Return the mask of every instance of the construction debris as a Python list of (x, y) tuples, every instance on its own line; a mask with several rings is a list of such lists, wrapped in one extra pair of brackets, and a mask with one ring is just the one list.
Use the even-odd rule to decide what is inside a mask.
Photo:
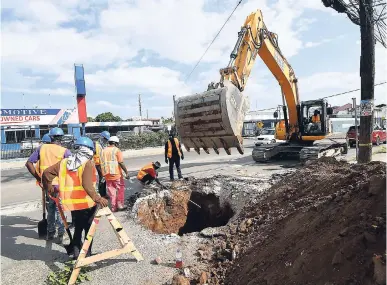
[(236, 220), (231, 221), (226, 227), (225, 235), (218, 236), (208, 250), (212, 252), (210, 259), (202, 259), (202, 262), (207, 262), (212, 276), (210, 284), (263, 284), (267, 285), (292, 284), (386, 284), (386, 244), (386, 163), (375, 162), (363, 165), (339, 162), (331, 158), (323, 158), (283, 179), (262, 194), (260, 198), (251, 202), (241, 211)]
[[(222, 235), (222, 226), (226, 225), (233, 216), (240, 211), (249, 198), (258, 195), (265, 189), (269, 189), (270, 185), (268, 179), (256, 178), (257, 179), (245, 178), (247, 179), (222, 176), (218, 176), (213, 178), (199, 179), (191, 179), (188, 181), (179, 181), (172, 183), (171, 190), (164, 190), (157, 194), (153, 194), (143, 197), (138, 196), (130, 198), (133, 204), (132, 213), (137, 220), (147, 228), (156, 233), (165, 234), (169, 234), (176, 233), (180, 235), (196, 232), (201, 232), (202, 235), (208, 237)], [(249, 193), (245, 193), (244, 189), (250, 189)]]

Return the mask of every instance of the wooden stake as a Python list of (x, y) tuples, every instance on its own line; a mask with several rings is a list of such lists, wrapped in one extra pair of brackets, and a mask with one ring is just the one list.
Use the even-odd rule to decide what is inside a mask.
[[(81, 269), (83, 266), (120, 255), (126, 253), (131, 253), (135, 257), (138, 262), (144, 260), (140, 252), (136, 248), (133, 243), (128, 236), (122, 226), (116, 218), (108, 207), (106, 207), (99, 210), (94, 217), (93, 222), (86, 237), (79, 255), (74, 267), (68, 283), (68, 285), (72, 285), (75, 284)], [(85, 258), (97, 228), (101, 216), (105, 216), (108, 220), (113, 229), (122, 247), (122, 248), (109, 251)]]

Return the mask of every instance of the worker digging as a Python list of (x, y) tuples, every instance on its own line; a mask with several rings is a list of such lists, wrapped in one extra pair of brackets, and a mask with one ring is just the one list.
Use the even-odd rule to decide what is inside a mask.
[[(42, 179), (44, 189), (46, 189), (50, 195), (57, 196), (58, 194), (63, 205), (67, 210), (72, 212), (74, 219), (74, 240), (73, 238), (74, 249), (73, 253), (74, 259), (78, 258), (82, 244), (81, 238), (83, 231), (86, 238), (96, 210), (96, 202), (102, 207), (108, 206), (108, 201), (96, 193), (96, 171), (94, 163), (92, 161), (94, 149), (94, 144), (88, 137), (80, 137), (75, 143), (75, 153), (67, 158), (64, 159), (49, 167), (44, 171)], [(53, 184), (56, 179), (59, 181), (58, 188), (55, 189)], [(87, 255), (91, 256), (91, 244)]]
[[(53, 165), (62, 159), (70, 156), (72, 152), (61, 146), (61, 139), (64, 134), (63, 130), (59, 128), (54, 128), (49, 131), (50, 142), (48, 142), (48, 137), (45, 138), (46, 142), (41, 146), (35, 150), (26, 163), (26, 167), (33, 177), (35, 177), (38, 182), (41, 182), (41, 177), (45, 169), (46, 169)], [(48, 197), (48, 193), (46, 191), (45, 197), (47, 212), (47, 240), (51, 240), (54, 239), (56, 232), (56, 224), (58, 227), (57, 243), (62, 243), (65, 231), (63, 223), (58, 210), (54, 201)], [(52, 183), (53, 187), (56, 188), (56, 194), (58, 191), (59, 184), (57, 176)], [(34, 163), (38, 164), (39, 168), (35, 170)], [(47, 188), (41, 188), (42, 191)]]

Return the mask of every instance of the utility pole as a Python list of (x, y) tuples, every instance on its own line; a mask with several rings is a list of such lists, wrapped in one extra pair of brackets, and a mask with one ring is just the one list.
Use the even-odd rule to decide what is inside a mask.
[(141, 119), (142, 117), (142, 112), (141, 99), (141, 95), (140, 93), (138, 97), (139, 107), (139, 112)]
[(147, 119), (149, 119), (148, 110), (147, 108), (146, 112), (147, 116)]
[(360, 29), (361, 35), (361, 51), (360, 66), (361, 88), (360, 117), (360, 127), (359, 150), (358, 163), (366, 163), (372, 161), (372, 140), (373, 118), (374, 92), (375, 59), (375, 43), (374, 34), (373, 11), (373, 0), (363, 0), (359, 2)]
[[(345, 13), (352, 22), (360, 27), (361, 39), (360, 73), (361, 81), (360, 121), (359, 153), (358, 156), (358, 163), (366, 163), (372, 161), (372, 144), (371, 140), (373, 127), (374, 103), (374, 86), (375, 64), (375, 45), (378, 41), (383, 47), (387, 48), (387, 43), (385, 39), (386, 27), (384, 12), (387, 6), (386, 0), (359, 0), (355, 1), (349, 0), (322, 0), (324, 6), (332, 8), (339, 13)], [(381, 11), (379, 13), (376, 7)], [(375, 25), (377, 28), (375, 31)]]

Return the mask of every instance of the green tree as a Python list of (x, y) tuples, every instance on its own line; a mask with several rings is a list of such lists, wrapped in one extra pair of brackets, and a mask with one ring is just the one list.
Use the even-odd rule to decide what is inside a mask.
[(90, 122), (94, 122), (95, 121), (93, 117), (87, 117), (87, 121)]
[(174, 117), (167, 118), (161, 117), (162, 123), (163, 124), (170, 124), (172, 123), (173, 125), (174, 121)]
[(105, 112), (96, 116), (95, 119), (96, 122), (115, 122), (122, 121), (122, 120), (119, 116), (115, 116), (110, 112)]

